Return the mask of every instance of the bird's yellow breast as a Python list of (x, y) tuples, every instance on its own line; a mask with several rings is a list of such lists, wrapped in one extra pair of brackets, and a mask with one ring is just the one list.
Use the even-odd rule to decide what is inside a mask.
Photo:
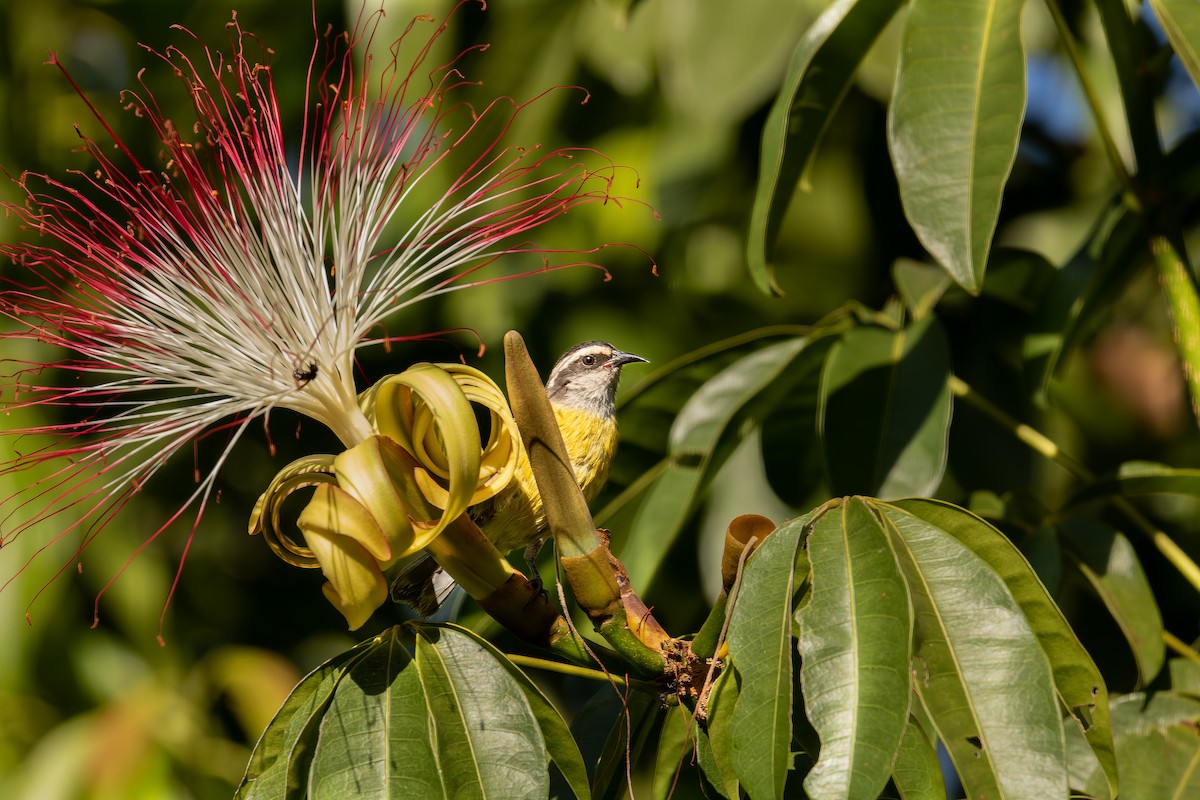
[[(554, 411), (575, 475), (586, 499), (590, 502), (598, 493), (607, 478), (617, 443), (617, 428), (615, 420), (577, 409), (555, 405)], [(544, 509), (526, 452), (521, 451), (513, 481), (508, 488), (495, 498), (494, 516), (482, 526), (484, 531), (502, 553), (542, 538), (546, 527)]]

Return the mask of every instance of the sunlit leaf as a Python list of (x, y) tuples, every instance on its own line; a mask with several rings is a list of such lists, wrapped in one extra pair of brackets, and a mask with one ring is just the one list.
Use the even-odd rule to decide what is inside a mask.
[(1123, 534), (1101, 522), (1080, 519), (1066, 521), (1060, 528), (1081, 571), (1110, 612), (1131, 647), (1142, 682), (1147, 683), (1158, 674), (1166, 657), (1162, 639), (1163, 623), (1159, 606), (1133, 546)]
[(908, 717), (910, 652), (912, 624), (906, 586), (881, 523), (859, 498), (821, 516), (808, 538), (812, 590), (807, 604), (799, 610), (801, 677), (807, 713), (821, 740), (819, 759), (803, 783), (809, 797), (877, 798), (888, 782)]
[(237, 800), (266, 800), (289, 797), (304, 790), (307, 772), (318, 737), (319, 725), (338, 685), (353, 664), (367, 653), (374, 643), (369, 640), (327, 661), (300, 681), (263, 732), (248, 764), (245, 776), (236, 794)]
[[(1200, 720), (1200, 700), (1165, 691), (1148, 695), (1137, 693), (1113, 699), (1111, 712), (1117, 744), (1117, 756), (1121, 779), (1120, 797), (1145, 798), (1152, 800), (1182, 800), (1196, 795), (1200, 785), (1200, 740), (1197, 725)], [(1071, 743), (1072, 787), (1098, 800), (1113, 800), (1102, 773), (1094, 762), (1090, 761), (1087, 749), (1074, 737)]]
[(740, 676), (740, 691), (730, 724), (733, 767), (744, 789), (753, 797), (777, 797), (781, 795), (790, 763), (792, 686), (792, 603), (796, 554), (815, 512), (782, 525), (764, 541), (747, 561), (732, 613), (728, 635), (729, 650)]
[(739, 797), (739, 784), (732, 754), (732, 728), (731, 721), (738, 701), (739, 691), (736, 670), (727, 666), (726, 670), (719, 676), (709, 696), (707, 748), (711, 753), (711, 764), (702, 756), (700, 765), (711, 784), (723, 790), (727, 798)]
[(398, 628), (380, 635), (367, 654), (354, 665), (350, 678), (341, 682), (323, 718), (309, 778), (309, 797), (545, 797), (548, 791), (546, 745), (524, 692), (494, 658), (470, 637), (453, 628), (418, 627), (415, 656), (403, 645)]
[(549, 756), (558, 768), (575, 796), (581, 800), (588, 800), (590, 793), (588, 774), (579, 748), (565, 720), (551, 701), (531, 679), (492, 644), (474, 632), (458, 626), (441, 626), (443, 630), (449, 630), (454, 635), (464, 637), (489, 654), (496, 664), (503, 668), (516, 683), (523, 693), (537, 721), (545, 741)]
[(951, 412), (949, 348), (942, 328), (931, 316), (899, 331), (864, 326), (847, 332), (831, 351), (822, 376), (819, 425), (831, 491), (835, 495), (870, 495), (885, 498), (933, 494), (942, 478), (947, 460), (947, 441)]
[(940, 530), (953, 536), (984, 561), (1005, 583), (1020, 607), (1049, 660), (1056, 690), (1062, 702), (1102, 765), (1112, 791), (1117, 788), (1117, 768), (1110, 722), (1108, 716), (1108, 691), (1102, 675), (1061, 612), (1018, 549), (999, 531), (982, 520), (947, 503), (932, 500), (918, 499), (897, 501), (894, 506), (935, 526)]
[(1150, 5), (1161, 24), (1172, 47), (1195, 84), (1200, 88), (1200, 5), (1192, 0), (1149, 0)]
[(902, 800), (946, 800), (945, 780), (942, 774), (934, 746), (919, 725), (911, 717), (905, 726), (903, 736), (896, 757), (893, 778)]
[(1003, 580), (989, 565), (956, 538), (933, 524), (882, 502), (876, 507), (890, 527), (893, 547), (906, 578), (915, 615), (913, 685), (950, 756), (969, 796), (995, 798), (1064, 797), (1067, 789), (1067, 770), (1063, 729), (1051, 669), (1040, 642)]
[(747, 257), (751, 275), (764, 292), (779, 292), (769, 265), (769, 252), (775, 242), (780, 224), (797, 183), (813, 156), (860, 63), (879, 34), (902, 4), (893, 0), (834, 0), (808, 29), (795, 50), (782, 88), (764, 125), (758, 184), (747, 239)]
[(924, 246), (961, 286), (974, 293), (981, 288), (1004, 187), (1015, 157), (1025, 105), (1025, 61), (1020, 28), (1023, 3), (1019, 0), (914, 0), (909, 5), (895, 87), (888, 118), (888, 138), (905, 211)]

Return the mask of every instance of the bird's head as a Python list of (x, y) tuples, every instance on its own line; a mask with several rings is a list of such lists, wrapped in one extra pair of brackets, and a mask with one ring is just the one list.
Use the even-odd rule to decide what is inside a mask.
[(600, 341), (589, 341), (577, 345), (566, 352), (554, 366), (546, 383), (547, 394), (553, 404), (591, 412), (601, 416), (611, 416), (614, 411), (615, 395), (622, 366), (632, 362), (647, 362), (645, 358), (622, 351), (608, 343)]

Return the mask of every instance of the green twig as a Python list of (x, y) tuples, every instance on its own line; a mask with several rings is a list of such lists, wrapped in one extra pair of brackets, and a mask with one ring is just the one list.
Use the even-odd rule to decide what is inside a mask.
[[(949, 383), (953, 394), (965, 401), (1010, 431), (1020, 440), (1036, 452), (1064, 468), (1074, 476), (1086, 482), (1093, 482), (1097, 477), (1079, 461), (1063, 451), (1053, 441), (1037, 430), (1020, 422), (978, 393), (968, 384), (956, 376), (951, 376)], [(1200, 592), (1200, 566), (1162, 530), (1157, 527), (1124, 497), (1116, 496), (1112, 502), (1130, 521), (1191, 584), (1196, 590)]]

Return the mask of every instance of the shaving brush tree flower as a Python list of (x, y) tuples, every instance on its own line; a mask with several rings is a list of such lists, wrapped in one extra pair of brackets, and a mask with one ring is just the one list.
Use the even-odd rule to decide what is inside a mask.
[[(617, 168), (595, 152), (512, 145), (506, 134), (527, 104), (505, 97), (479, 100), (480, 90), (458, 67), (467, 50), (443, 64), (432, 53), (448, 22), (417, 17), (394, 44), (375, 40), (382, 12), (364, 12), (352, 32), (341, 35), (313, 20), (316, 43), (309, 61), (304, 121), (299, 130), (285, 129), (276, 95), (271, 50), (230, 21), (228, 49), (207, 47), (183, 28), (184, 45), (149, 51), (190, 97), (195, 120), (168, 119), (146, 84), (122, 94), (124, 104), (161, 142), (160, 160), (145, 164), (51, 55), (107, 135), (104, 141), (79, 134), (90, 164), (63, 176), (21, 174), (24, 202), (4, 207), (24, 228), (26, 241), (0, 245), (11, 266), (5, 271), (0, 312), (10, 320), (2, 339), (35, 341), (58, 349), (57, 361), (11, 364), (3, 388), (6, 408), (67, 406), (71, 415), (49, 426), (4, 430), (14, 452), (1, 468), (39, 476), (0, 501), (5, 542), (63, 513), (58, 539), (78, 541), (73, 559), (173, 456), (216, 431), (223, 443), (213, 460), (196, 466), (196, 484), (184, 503), (148, 540), (190, 515), (189, 545), (234, 448), (250, 428), (278, 408), (297, 412), (326, 426), (348, 451), (371, 443), (381, 434), (371, 401), (361, 399), (354, 373), (359, 348), (420, 338), (424, 332), (405, 329), (404, 309), (446, 292), (585, 263), (599, 248), (542, 250), (530, 238), (538, 228), (583, 204), (621, 205), (612, 188)], [(401, 552), (318, 532), (311, 552), (332, 582), (326, 591), (356, 628), (381, 600), (378, 564), (365, 600), (345, 571), (369, 552), (384, 566), (428, 543), (430, 535), (410, 539)], [(453, 489), (450, 505), (425, 509), (440, 520), (476, 492)], [(465, 469), (480, 469), (481, 450), (473, 417), (474, 454)], [(415, 56), (411, 65), (397, 61), (401, 46)]]

